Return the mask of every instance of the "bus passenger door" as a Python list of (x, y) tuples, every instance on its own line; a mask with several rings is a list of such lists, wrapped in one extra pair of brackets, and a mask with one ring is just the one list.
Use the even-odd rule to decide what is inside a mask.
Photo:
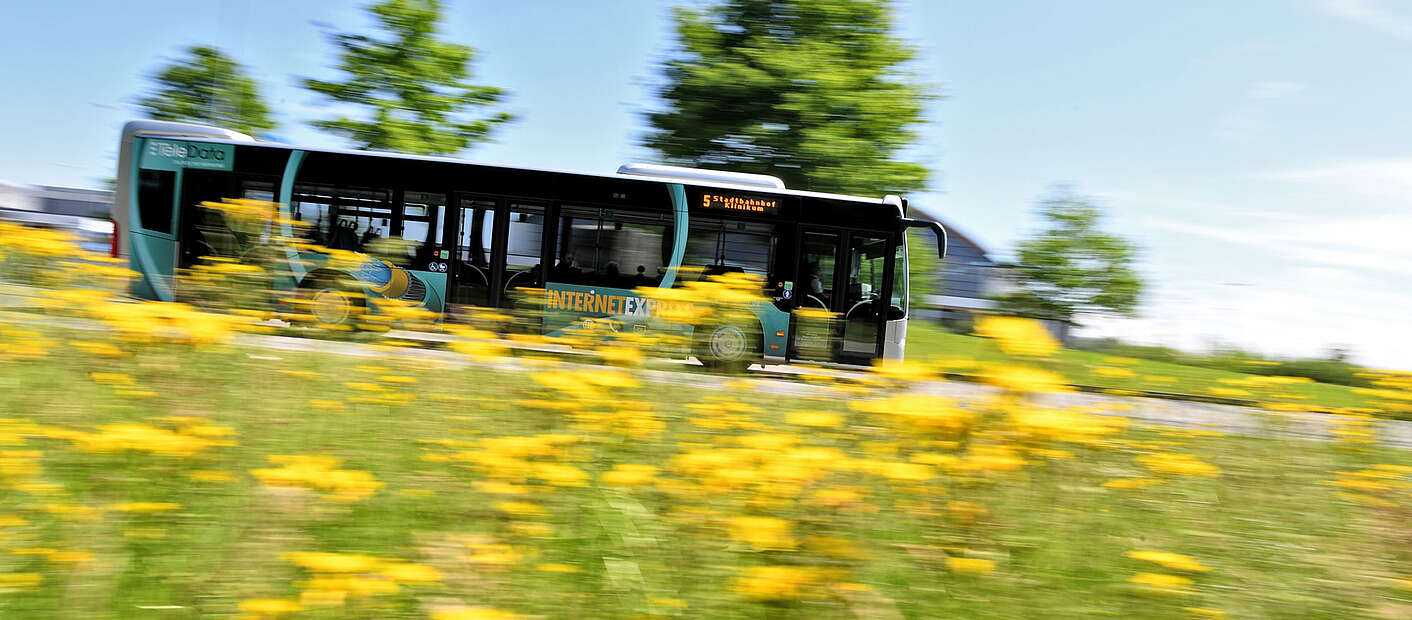
[(531, 292), (545, 287), (545, 268), (542, 264), (546, 233), (552, 232), (546, 224), (546, 205), (514, 199), (502, 200), (495, 222), (492, 283), (494, 290), (490, 302), (502, 308), (540, 309), (541, 297)]
[(840, 308), (843, 322), (842, 340), (837, 359), (843, 363), (867, 365), (878, 355), (884, 315), (889, 308), (882, 296), (887, 282), (889, 249), (887, 237), (862, 233), (848, 234), (846, 265)]
[(545, 209), (544, 205), (507, 198), (462, 193), (457, 195), (454, 234), (446, 243), (451, 252), (451, 299), (453, 303), (486, 307), (507, 307), (526, 296), (518, 290), (542, 288), (544, 284), (541, 265), (541, 249), (543, 244)]
[(456, 225), (447, 231), (453, 235), (444, 245), (450, 249), (448, 299), (452, 304), (482, 306), (490, 306), (492, 236), (494, 216), (497, 206), (497, 200), (463, 194), (458, 194), (456, 200), (457, 207), (453, 215)]
[(790, 358), (797, 360), (868, 365), (877, 357), (880, 344), (882, 318), (887, 308), (882, 297), (888, 271), (888, 239), (882, 235), (805, 229), (800, 234), (798, 274), (789, 293), (793, 300)]
[(840, 233), (803, 228), (800, 233), (798, 271), (793, 283), (787, 283), (783, 296), (793, 300), (789, 348), (791, 360), (834, 362), (836, 356), (838, 327), (837, 270), (842, 238)]

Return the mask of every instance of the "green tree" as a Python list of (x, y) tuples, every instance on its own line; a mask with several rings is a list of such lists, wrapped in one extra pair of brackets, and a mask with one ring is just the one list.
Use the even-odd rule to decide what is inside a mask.
[(924, 103), (932, 96), (903, 67), (916, 53), (892, 33), (893, 14), (888, 0), (726, 0), (703, 9), (676, 8), (674, 14), (678, 54), (663, 64), (664, 84), (657, 92), (665, 108), (647, 116), (651, 129), (643, 142), (674, 164), (775, 175), (792, 187), (819, 191), (871, 195), (909, 192), (926, 186), (927, 171), (922, 165), (898, 160), (899, 151), (914, 142)]
[(1038, 212), (1045, 222), (1045, 228), (1018, 245), (1018, 260), (1011, 272), (1013, 290), (997, 299), (1002, 306), (1017, 314), (1036, 318), (1056, 320), (1067, 326), (1076, 325), (1076, 317), (1087, 314), (1133, 315), (1136, 311), (1143, 285), (1133, 266), (1137, 251), (1127, 240), (1101, 231), (1102, 211), (1087, 198), (1063, 188), (1040, 202)]
[(339, 69), (347, 76), (343, 81), (302, 80), (305, 87), (336, 102), (366, 107), (368, 114), (362, 119), (343, 116), (311, 122), (313, 126), (347, 138), (359, 148), (425, 154), (451, 154), (488, 139), (495, 128), (513, 118), (503, 111), (480, 119), (467, 118), (467, 111), (499, 103), (507, 93), (504, 89), (471, 84), (474, 47), (439, 40), (437, 26), (443, 12), (439, 0), (386, 0), (367, 7), (386, 36), (386, 41), (355, 34), (336, 34), (331, 38), (340, 51)]
[(154, 91), (138, 100), (145, 116), (155, 119), (204, 123), (255, 135), (275, 128), (276, 124), (259, 94), (256, 82), (247, 75), (244, 68), (217, 48), (206, 46), (187, 47), (185, 57), (167, 66), (152, 77), (155, 83)]

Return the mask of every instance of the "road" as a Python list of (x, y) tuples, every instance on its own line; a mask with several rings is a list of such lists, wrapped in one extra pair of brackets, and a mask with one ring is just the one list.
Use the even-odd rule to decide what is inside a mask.
[[(1036, 400), (1041, 405), (1059, 408), (1077, 408), (1096, 414), (1121, 416), (1145, 424), (1247, 435), (1330, 441), (1337, 417), (1319, 413), (1277, 413), (1246, 407), (1206, 403), (1075, 392), (1036, 395)], [(846, 381), (860, 372), (808, 368), (796, 366), (754, 366), (744, 377), (709, 374), (683, 361), (679, 370), (644, 369), (635, 372), (644, 381), (707, 389), (727, 389), (725, 383), (743, 380), (751, 382), (756, 390), (785, 397), (838, 394), (836, 388), (798, 380), (798, 375), (825, 374)], [(531, 366), (516, 358), (506, 358), (490, 364), (478, 364), (457, 353), (438, 349), (409, 348), (388, 352), (385, 347), (374, 348), (361, 344), (269, 335), (241, 335), (242, 343), (270, 350), (315, 352), (366, 357), (393, 355), (438, 360), (457, 367), (488, 366), (506, 370), (528, 370)], [(998, 393), (998, 388), (982, 384), (953, 381), (935, 381), (915, 384), (915, 392), (956, 400), (963, 407)], [(1412, 449), (1412, 422), (1383, 420), (1375, 422), (1381, 443), (1393, 447)], [(566, 364), (591, 367), (566, 360)]]
[[(1038, 403), (1054, 407), (1076, 407), (1092, 413), (1121, 416), (1146, 424), (1231, 433), (1329, 441), (1336, 417), (1318, 413), (1275, 413), (1241, 406), (1087, 393), (1064, 393), (1038, 395)], [(436, 359), (458, 366), (474, 365), (467, 357), (446, 350), (419, 348), (402, 349), (389, 353), (385, 348), (353, 343), (284, 336), (241, 334), (239, 343), (269, 350), (300, 351), (366, 357), (397, 355)], [(825, 370), (795, 366), (757, 366), (744, 377), (759, 391), (787, 396), (830, 394), (834, 388), (798, 380), (799, 375), (828, 374), (846, 381), (855, 371)], [(645, 381), (709, 389), (724, 389), (724, 383), (743, 379), (708, 374), (683, 361), (681, 370), (643, 370), (637, 372)], [(982, 384), (952, 381), (918, 383), (914, 389), (921, 393), (954, 399), (964, 406), (997, 392), (998, 388)], [(1405, 449), (1412, 448), (1412, 422), (1383, 420), (1376, 423), (1382, 444)], [(6, 312), (8, 320), (55, 323), (82, 330), (103, 330), (105, 326), (91, 321)], [(527, 365), (515, 358), (507, 358), (492, 365), (504, 369), (527, 369)], [(431, 341), (444, 341), (451, 337), (440, 334), (404, 334), (397, 335)], [(0, 307), (23, 307), (23, 295), (17, 295), (0, 303)]]

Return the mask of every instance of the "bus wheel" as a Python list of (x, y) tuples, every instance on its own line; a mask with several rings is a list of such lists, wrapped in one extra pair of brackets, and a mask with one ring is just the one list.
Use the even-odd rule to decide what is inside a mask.
[(697, 357), (706, 367), (716, 370), (739, 373), (747, 370), (750, 365), (755, 362), (759, 355), (760, 339), (756, 330), (739, 325), (726, 323), (706, 327), (698, 332)]
[(360, 291), (354, 291), (347, 278), (329, 274), (310, 274), (301, 285), (310, 304), (309, 313), (319, 325), (331, 326), (338, 325), (351, 325), (362, 310), (365, 303)]

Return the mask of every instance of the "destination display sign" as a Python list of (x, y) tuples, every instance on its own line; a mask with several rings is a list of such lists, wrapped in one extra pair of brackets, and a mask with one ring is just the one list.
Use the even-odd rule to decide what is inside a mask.
[(696, 203), (699, 208), (707, 210), (764, 214), (778, 214), (780, 202), (778, 198), (718, 192), (704, 192)]

